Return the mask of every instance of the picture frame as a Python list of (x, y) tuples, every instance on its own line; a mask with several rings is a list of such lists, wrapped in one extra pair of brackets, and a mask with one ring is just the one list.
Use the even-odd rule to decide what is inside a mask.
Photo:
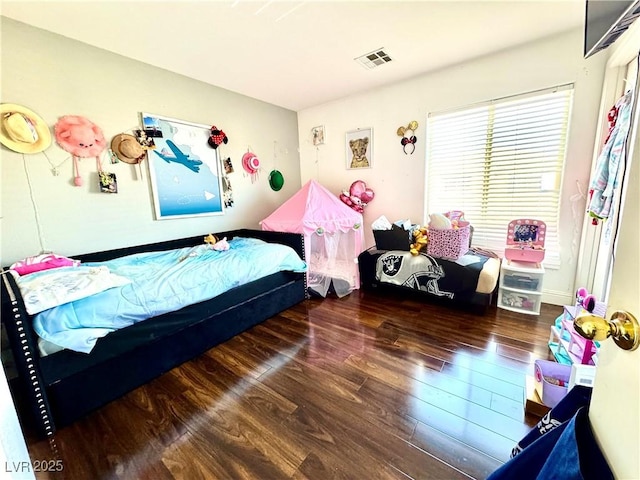
[(314, 146), (316, 146), (324, 144), (326, 140), (326, 136), (325, 127), (324, 125), (320, 125), (312, 128), (312, 142)]
[(153, 196), (155, 215), (156, 220), (201, 216), (224, 215), (224, 207), (221, 169), (217, 151), (209, 146), (210, 126), (180, 120), (142, 112), (141, 121), (144, 134), (154, 142), (155, 148), (147, 151), (148, 166)]
[(369, 127), (347, 132), (345, 141), (346, 163), (346, 169), (372, 168), (373, 164), (373, 129)]

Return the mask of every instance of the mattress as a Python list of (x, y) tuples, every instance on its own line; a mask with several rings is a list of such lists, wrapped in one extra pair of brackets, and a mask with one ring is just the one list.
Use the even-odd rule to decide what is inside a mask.
[[(290, 247), (256, 239), (235, 237), (230, 243), (230, 249), (226, 251), (215, 251), (203, 245), (172, 250), (140, 253), (122, 257), (100, 263), (85, 263), (87, 269), (105, 269), (129, 281), (125, 285), (117, 286), (54, 306), (35, 315), (33, 319), (34, 329), (40, 338), (64, 348), (88, 354), (99, 338), (147, 319), (178, 310), (185, 306), (195, 304), (212, 298), (236, 287), (281, 271), (306, 271), (306, 265)], [(38, 299), (53, 288), (48, 282), (47, 271), (25, 276), (43, 276), (27, 282), (39, 288), (37, 292), (24, 292), (25, 285), (18, 283), (24, 298)], [(64, 281), (55, 289), (63, 291), (69, 282), (61, 268), (49, 275), (55, 280), (62, 276)], [(53, 353), (52, 345), (40, 343), (41, 353)]]

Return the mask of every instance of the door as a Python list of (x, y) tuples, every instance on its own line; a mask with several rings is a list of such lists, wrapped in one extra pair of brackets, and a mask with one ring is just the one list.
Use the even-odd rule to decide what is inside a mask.
[[(622, 350), (609, 338), (602, 343), (598, 356), (598, 364), (589, 417), (597, 439), (616, 477), (620, 479), (640, 479), (640, 460), (638, 454), (640, 444), (640, 348), (632, 352)], [(633, 129), (627, 179), (622, 188), (622, 213), (614, 252), (607, 318), (616, 310), (626, 310), (640, 320), (640, 144), (638, 132), (638, 105), (636, 105), (636, 116)]]

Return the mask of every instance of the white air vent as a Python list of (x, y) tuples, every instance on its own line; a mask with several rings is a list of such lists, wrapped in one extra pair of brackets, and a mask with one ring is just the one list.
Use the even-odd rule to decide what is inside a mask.
[(372, 69), (385, 64), (392, 61), (391, 57), (385, 52), (383, 48), (381, 48), (361, 56), (353, 59), (368, 69)]

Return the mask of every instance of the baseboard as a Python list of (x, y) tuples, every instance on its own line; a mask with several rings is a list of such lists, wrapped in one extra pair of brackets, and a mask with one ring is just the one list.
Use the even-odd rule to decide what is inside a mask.
[(542, 302), (544, 303), (561, 306), (568, 305), (573, 305), (575, 302), (574, 294), (565, 292), (552, 290), (543, 290), (542, 295)]

